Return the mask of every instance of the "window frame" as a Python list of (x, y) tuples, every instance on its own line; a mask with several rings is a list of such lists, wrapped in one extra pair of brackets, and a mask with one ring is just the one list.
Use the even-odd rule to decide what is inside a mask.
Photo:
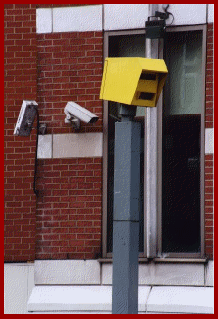
[[(103, 100), (103, 105), (103, 200), (102, 207), (103, 211), (102, 218), (102, 258), (106, 258), (108, 259), (112, 258), (112, 253), (107, 253), (107, 193), (108, 171), (108, 101)], [(157, 118), (157, 198), (157, 245), (156, 249), (157, 253), (155, 259), (162, 259), (163, 256), (161, 252), (162, 248), (162, 229), (161, 225), (162, 205), (162, 187), (161, 183), (162, 179), (162, 110), (163, 104), (161, 98), (161, 103), (158, 103)], [(183, 258), (203, 258), (205, 253), (204, 222), (204, 166), (205, 144), (205, 94), (203, 94), (202, 101), (201, 124), (201, 166), (200, 171), (201, 179), (200, 184), (201, 193), (200, 197), (201, 221), (201, 253), (171, 253), (167, 254), (167, 258), (172, 259), (172, 258), (180, 260)], [(173, 32), (202, 30), (202, 92), (205, 93), (205, 82), (206, 50), (206, 37), (207, 25), (181, 26), (166, 27), (166, 32)], [(104, 31), (103, 60), (108, 57), (109, 49), (109, 36), (130, 35), (145, 34), (145, 29), (133, 29), (135, 30)], [(143, 261), (147, 261), (147, 239), (144, 235), (144, 253), (139, 253), (139, 260)], [(158, 58), (163, 58), (163, 40), (159, 40)], [(147, 227), (146, 206), (146, 199), (145, 197), (144, 206), (144, 233), (145, 235)], [(146, 148), (145, 151), (144, 163), (146, 168)], [(146, 178), (143, 184), (146, 190)], [(145, 122), (146, 120), (146, 113), (145, 115)]]
[[(204, 195), (205, 190), (204, 179), (204, 173), (205, 151), (205, 95), (206, 87), (205, 89), (206, 81), (205, 77), (206, 75), (206, 38), (207, 26), (205, 23), (204, 25), (184, 26), (167, 27), (166, 32), (176, 32), (195, 31), (202, 30), (202, 88), (201, 115), (201, 145), (200, 164), (201, 162), (200, 171), (200, 215), (201, 251), (198, 253), (167, 253), (166, 258), (204, 258), (205, 254), (205, 234), (204, 211)], [(162, 250), (162, 222), (161, 224), (162, 210), (161, 204), (162, 202), (162, 115), (163, 105), (162, 103), (158, 110), (158, 115), (157, 119), (158, 123), (158, 166), (157, 170), (158, 182), (158, 209), (157, 214), (158, 218), (157, 225), (158, 229), (157, 248), (157, 255), (159, 258), (163, 257)], [(163, 49), (159, 57), (159, 58), (163, 58)]]

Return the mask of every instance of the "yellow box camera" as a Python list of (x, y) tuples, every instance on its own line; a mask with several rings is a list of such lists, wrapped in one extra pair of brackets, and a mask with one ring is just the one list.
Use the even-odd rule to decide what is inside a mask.
[(130, 105), (149, 107), (155, 107), (165, 82), (168, 71), (165, 62), (161, 59), (139, 58), (106, 58), (105, 62), (103, 75), (100, 94), (100, 99), (112, 101)]

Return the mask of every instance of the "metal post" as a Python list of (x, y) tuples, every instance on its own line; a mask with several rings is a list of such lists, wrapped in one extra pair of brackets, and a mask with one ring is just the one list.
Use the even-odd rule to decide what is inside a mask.
[(113, 229), (113, 279), (112, 302), (112, 314), (138, 314), (138, 260), (139, 238), (139, 212), (140, 190), (140, 149), (141, 127), (140, 123), (133, 122), (132, 119), (136, 111), (136, 107), (122, 105), (120, 108), (120, 113), (122, 117), (122, 122), (115, 122), (115, 159), (114, 182), (114, 206)]
[[(146, 220), (145, 232), (147, 247), (147, 257), (150, 258), (156, 257), (156, 253), (157, 245), (156, 247), (157, 229), (157, 108), (152, 108), (146, 107), (145, 126), (145, 154), (146, 158), (145, 163), (145, 169), (144, 173), (145, 179), (144, 202), (145, 202)], [(146, 38), (146, 47), (145, 58), (158, 58), (158, 40), (154, 39)], [(158, 4), (149, 4), (149, 16), (154, 16), (156, 11), (158, 11)]]

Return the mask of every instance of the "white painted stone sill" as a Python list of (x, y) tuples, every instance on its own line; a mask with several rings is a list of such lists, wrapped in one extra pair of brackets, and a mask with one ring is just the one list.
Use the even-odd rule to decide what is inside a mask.
[[(112, 286), (73, 286), (69, 287), (59, 286), (35, 286), (28, 301), (28, 312), (47, 311), (112, 311)], [(178, 313), (182, 314), (186, 313), (195, 314), (214, 314), (214, 289), (210, 287), (178, 287), (173, 286), (156, 287), (146, 286), (144, 287), (139, 287), (138, 293), (139, 298), (138, 311), (141, 312)]]
[(91, 157), (89, 158), (98, 157), (103, 157), (103, 133), (99, 132), (100, 133), (79, 133), (59, 134), (55, 134), (39, 135), (37, 155), (37, 159), (62, 158), (84, 158)]
[[(206, 264), (208, 263), (208, 259), (206, 258), (154, 258), (152, 261), (156, 263), (181, 263)], [(111, 258), (99, 258), (97, 261), (100, 263), (113, 263), (113, 259)], [(145, 258), (139, 258), (139, 263), (141, 264), (145, 264), (149, 263), (149, 259)]]

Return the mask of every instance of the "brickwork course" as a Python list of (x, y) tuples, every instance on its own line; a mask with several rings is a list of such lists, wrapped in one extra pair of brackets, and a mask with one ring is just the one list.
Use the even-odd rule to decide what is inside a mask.
[[(36, 259), (93, 259), (101, 257), (102, 238), (102, 158), (38, 159), (36, 184), (40, 194), (37, 200), (33, 190), (36, 136), (36, 121), (30, 137), (14, 137), (13, 133), (23, 100), (35, 100), (39, 105), (39, 112), (40, 122), (47, 124), (47, 130), (48, 134), (72, 133), (72, 128), (64, 122), (65, 115), (63, 109), (68, 101), (74, 101), (99, 116), (99, 120), (94, 126), (82, 123), (81, 133), (103, 132), (103, 104), (99, 97), (102, 76), (103, 62), (103, 32), (72, 32), (41, 34), (36, 34), (36, 8), (43, 8), (57, 6), (73, 6), (68, 4), (4, 4), (4, 70), (5, 74), (4, 81), (4, 142), (5, 146), (4, 151), (5, 157), (4, 190), (5, 262), (11, 262), (32, 261)], [(208, 153), (205, 157), (205, 251), (208, 258), (213, 259), (213, 155)], [(205, 128), (213, 128), (213, 24), (208, 24), (207, 43), (205, 122)]]
[[(213, 235), (214, 237), (213, 228), (213, 211), (214, 203), (213, 196), (214, 164), (214, 154), (206, 154), (205, 157), (205, 251), (207, 256), (211, 259), (213, 258)], [(207, 39), (207, 44), (206, 81), (206, 92), (205, 115), (205, 128), (214, 128), (213, 109), (213, 52), (213, 24), (208, 24)]]
[(4, 140), (5, 146), (4, 150), (5, 158), (4, 164), (5, 168), (4, 178), (5, 200), (5, 208), (4, 212), (5, 216), (5, 261), (21, 261), (34, 260), (35, 252), (35, 232), (36, 200), (32, 188), (34, 172), (35, 146), (35, 141), (36, 135), (34, 134), (27, 138), (21, 137), (15, 137), (13, 134), (15, 124), (18, 117), (23, 100), (37, 100), (36, 85), (37, 81), (36, 20), (36, 14), (35, 5), (29, 4), (5, 4), (4, 27), (4, 60), (5, 66), (4, 70), (5, 74), (4, 81)]

